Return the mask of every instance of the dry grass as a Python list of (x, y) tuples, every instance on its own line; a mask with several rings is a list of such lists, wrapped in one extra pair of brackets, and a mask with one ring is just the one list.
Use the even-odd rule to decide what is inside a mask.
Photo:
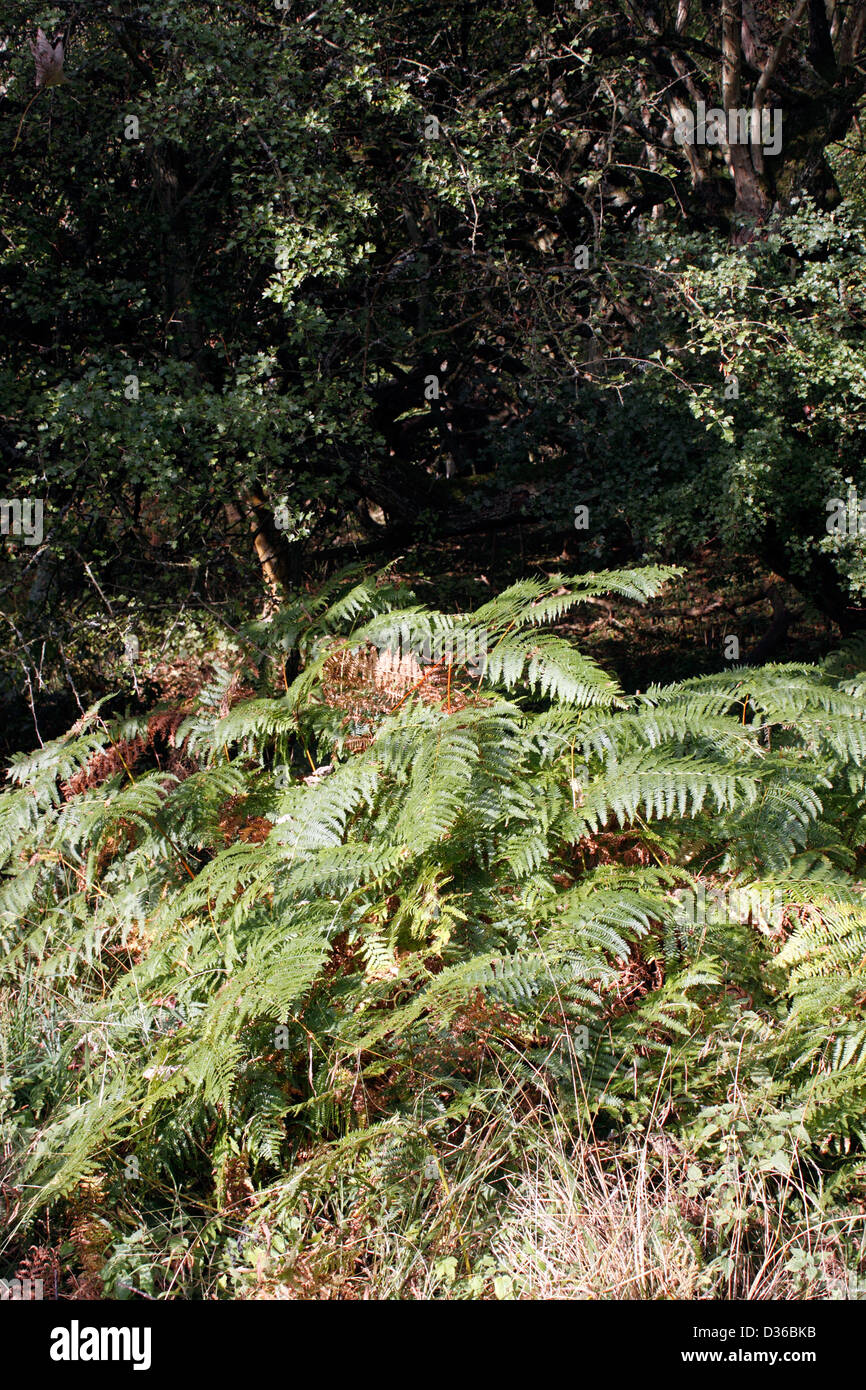
[(679, 1167), (665, 1162), (660, 1179), (657, 1164), (648, 1164), (646, 1151), (631, 1162), (618, 1157), (604, 1163), (599, 1150), (582, 1145), (571, 1159), (550, 1149), (533, 1173), (528, 1173), (512, 1190), (508, 1220), (494, 1246), (497, 1263), (508, 1273), (523, 1297), (537, 1299), (695, 1299), (705, 1292), (706, 1282), (699, 1240), (679, 1201)]
[[(534, 1299), (676, 1299), (817, 1300), (850, 1296), (850, 1282), (841, 1253), (839, 1222), (806, 1217), (795, 1221), (790, 1214), (790, 1190), (763, 1180), (762, 1174), (735, 1167), (725, 1198), (726, 1229), (719, 1229), (720, 1208), (695, 1189), (696, 1165), (660, 1134), (635, 1151), (580, 1144), (569, 1156), (551, 1144), (544, 1149), (535, 1168), (512, 1187), (508, 1218), (493, 1246), (498, 1265), (509, 1275), (519, 1296)], [(806, 1261), (800, 1269), (792, 1268), (794, 1254), (806, 1251)]]

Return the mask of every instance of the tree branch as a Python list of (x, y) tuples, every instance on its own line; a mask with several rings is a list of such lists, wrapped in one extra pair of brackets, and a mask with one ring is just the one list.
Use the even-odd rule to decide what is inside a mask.
[(779, 40), (765, 64), (754, 93), (753, 106), (756, 111), (760, 111), (770, 84), (777, 69), (785, 56), (793, 34), (807, 7), (809, 0), (799, 0), (797, 7), (786, 23)]

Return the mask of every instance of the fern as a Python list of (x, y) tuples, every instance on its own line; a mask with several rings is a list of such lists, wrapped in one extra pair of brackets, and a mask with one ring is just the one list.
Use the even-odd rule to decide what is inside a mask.
[[(91, 712), (73, 734), (14, 762), (0, 801), (0, 977), (6, 990), (26, 988), (29, 1010), (59, 1022), (60, 1046), (7, 1055), (13, 1096), (33, 1104), (34, 1132), (15, 1149), (16, 1175), (38, 1205), (53, 1202), (91, 1174), (116, 1173), (131, 1147), (147, 1156), (148, 1170), (190, 1187), (208, 1179), (220, 1194), (232, 1161), (244, 1162), (256, 1183), (292, 1171), (293, 1156), (310, 1135), (339, 1147), (361, 1126), (416, 1112), (421, 1073), (458, 1109), (488, 1068), (508, 1064), (527, 1086), (543, 1074), (563, 1105), (609, 1123), (649, 1122), (661, 1085), (698, 1150), (721, 1114), (733, 1054), (778, 1103), (800, 1108), (802, 1131), (817, 1151), (843, 1150), (861, 1139), (866, 1050), (859, 1003), (865, 995), (866, 927), (856, 869), (863, 851), (865, 728), (861, 678), (846, 665), (771, 667), (688, 680), (632, 697), (551, 626), (575, 605), (610, 591), (636, 603), (650, 600), (673, 570), (649, 570), (521, 582), (468, 615), (428, 611), (386, 576), (344, 575), (249, 632), (279, 668), (292, 651), (302, 664), (292, 680), (231, 706), (232, 676), (219, 671), (173, 735), (186, 763), (179, 773), (125, 764), (115, 751), (145, 726)], [(335, 670), (373, 671), (352, 658), (401, 642), (419, 653), (402, 689), (357, 687), (343, 704)], [(686, 929), (677, 915), (677, 891), (712, 888), (714, 875), (741, 894), (738, 919)], [(366, 733), (350, 751), (344, 721), (366, 701)], [(763, 909), (771, 892), (784, 904), (781, 928)], [(112, 773), (99, 783), (91, 772), (107, 749)], [(445, 647), (447, 660), (426, 660), (424, 645)]]

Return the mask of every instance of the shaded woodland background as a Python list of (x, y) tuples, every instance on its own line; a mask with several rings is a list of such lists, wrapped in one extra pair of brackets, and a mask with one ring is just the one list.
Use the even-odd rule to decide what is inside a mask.
[[(0, 553), (5, 637), (1, 680), (10, 750), (41, 737), (54, 736), (93, 696), (117, 687), (137, 699), (126, 638), (164, 655), (163, 634), (179, 621), (190, 647), (202, 646), (219, 621), (239, 625), (260, 593), (317, 579), (347, 560), (407, 557), (406, 572), (448, 585), (450, 576), (503, 578), (539, 564), (571, 570), (650, 558), (695, 564), (699, 594), (684, 595), (659, 658), (677, 671), (720, 652), (716, 617), (756, 656), (807, 654), (862, 625), (860, 538), (826, 536), (826, 501), (862, 481), (863, 345), (862, 146), (864, 7), (859, 4), (593, 4), (583, 9), (553, 3), (302, 5), (67, 3), (49, 10), (15, 0), (4, 27), (0, 116), (4, 133), (0, 435), (6, 496), (45, 498), (45, 543), (33, 550), (7, 540)], [(698, 103), (783, 111), (781, 154), (676, 143), (674, 119)], [(31, 44), (37, 25), (64, 44), (63, 82), (35, 90)], [(803, 645), (783, 646), (791, 624), (804, 619)], [(575, 530), (575, 507), (589, 507), (588, 530)]]

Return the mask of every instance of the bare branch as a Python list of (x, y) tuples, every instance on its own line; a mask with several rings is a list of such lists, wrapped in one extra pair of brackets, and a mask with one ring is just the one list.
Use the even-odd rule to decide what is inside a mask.
[(807, 7), (809, 0), (799, 0), (797, 7), (786, 23), (779, 40), (764, 67), (754, 93), (753, 105), (756, 112), (761, 109), (770, 83), (785, 55), (793, 34)]
[(726, 112), (739, 107), (740, 102), (741, 68), (742, 53), (741, 46), (742, 12), (741, 0), (723, 0), (722, 11), (722, 82), (723, 106)]

